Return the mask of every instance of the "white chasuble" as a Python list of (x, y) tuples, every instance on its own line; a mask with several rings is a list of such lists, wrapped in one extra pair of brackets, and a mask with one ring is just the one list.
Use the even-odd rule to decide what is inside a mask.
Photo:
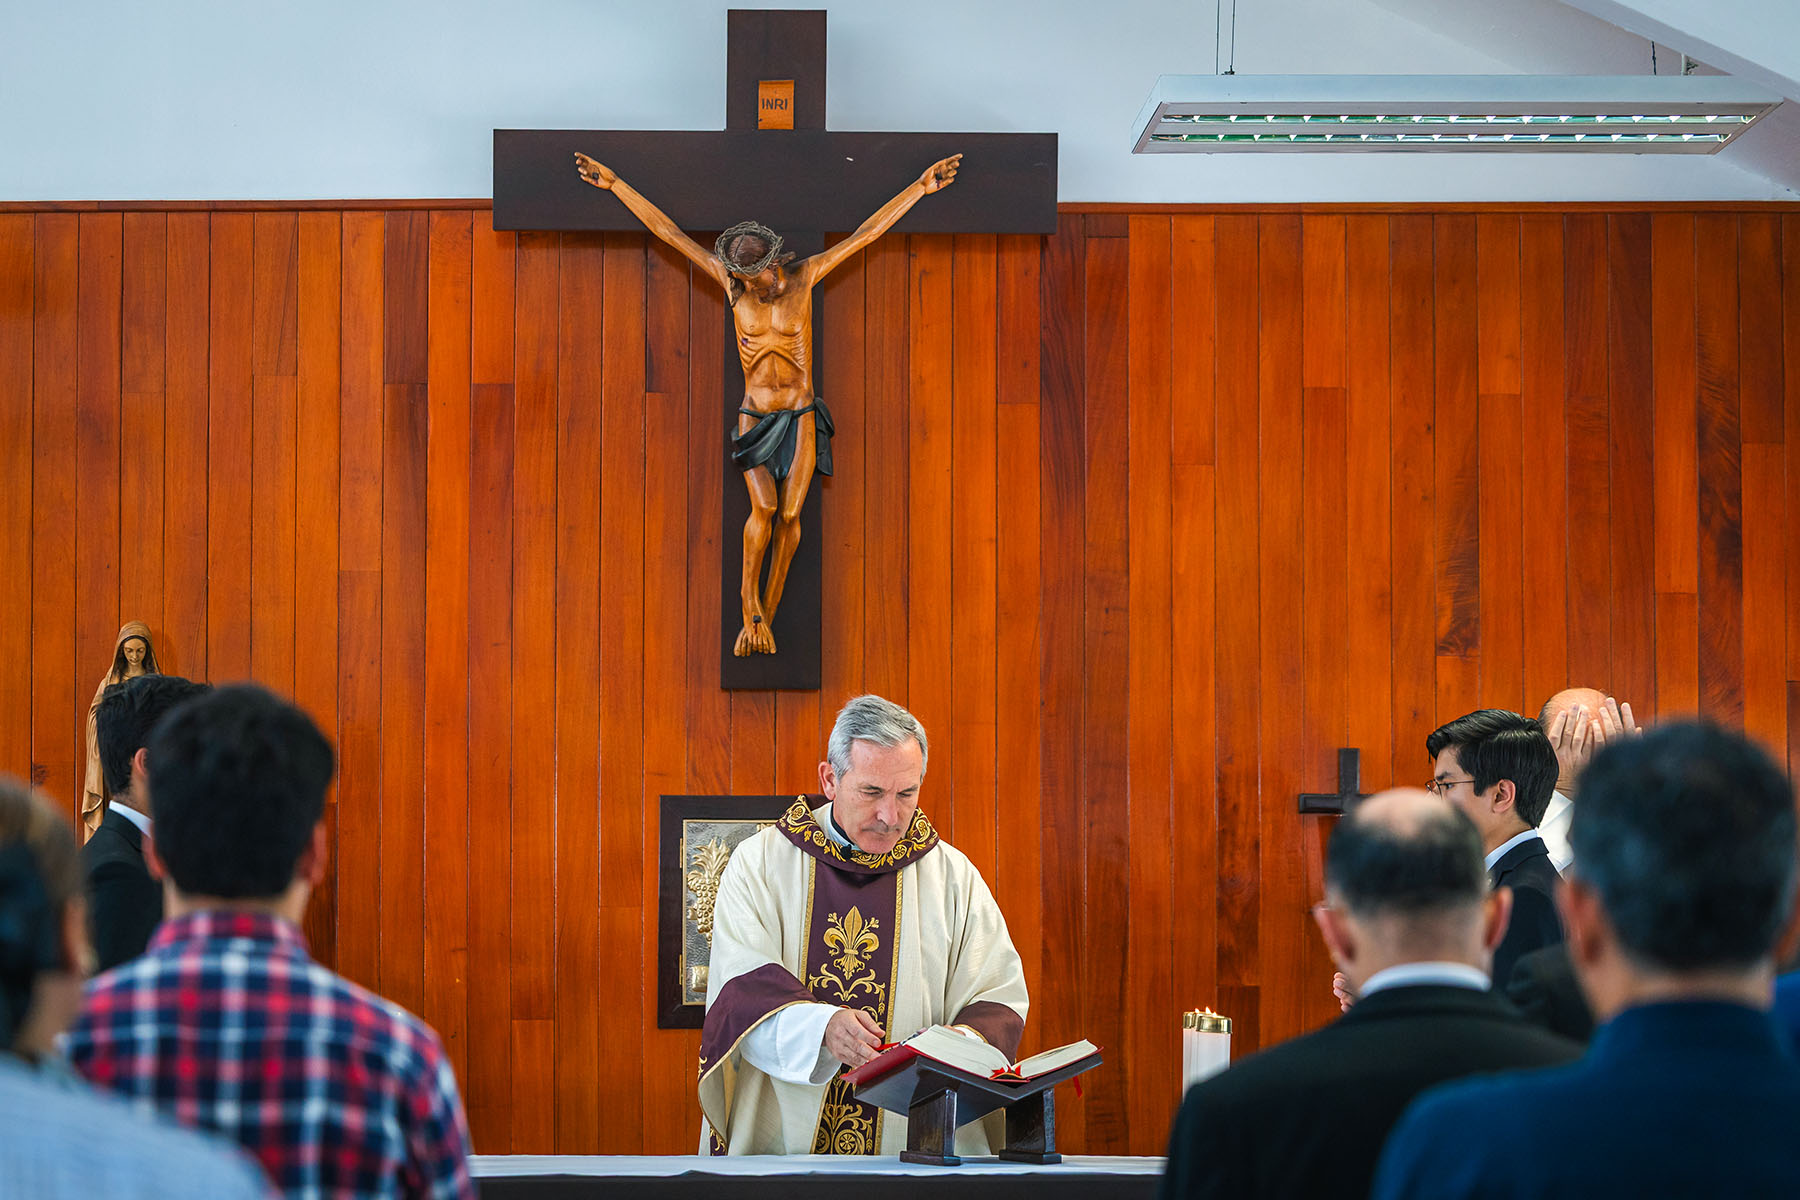
[[(724, 871), (717, 890), (699, 1083), (703, 1149), (716, 1154), (899, 1154), (906, 1142), (906, 1119), (859, 1102), (837, 1072), (824, 1083), (809, 1083), (805, 1069), (780, 1079), (750, 1063), (742, 1043), (756, 1028), (797, 1004), (860, 1008), (873, 1017), (891, 1043), (933, 1024), (964, 1024), (1015, 1058), (1028, 1004), (1022, 965), (990, 890), (965, 855), (943, 842), (920, 811), (892, 852), (877, 856), (839, 845), (825, 833), (830, 803), (809, 812), (802, 797), (777, 824), (738, 845)], [(983, 1156), (1000, 1143), (1004, 1113), (997, 1113), (958, 1131), (957, 1153)]]

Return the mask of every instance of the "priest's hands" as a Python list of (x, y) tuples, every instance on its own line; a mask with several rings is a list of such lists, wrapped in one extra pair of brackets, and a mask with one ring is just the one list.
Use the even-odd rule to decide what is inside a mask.
[(1557, 753), (1560, 779), (1573, 780), (1595, 753), (1610, 742), (1641, 734), (1628, 702), (1622, 705), (1609, 695), (1596, 712), (1581, 705), (1559, 712), (1545, 732)]
[(868, 1014), (858, 1009), (840, 1008), (827, 1025), (824, 1037), (824, 1048), (833, 1056), (847, 1067), (856, 1067), (873, 1059), (883, 1039), (881, 1029)]
[(1333, 976), (1332, 988), (1334, 995), (1337, 999), (1343, 1012), (1348, 1012), (1355, 1002), (1356, 998), (1355, 992), (1346, 976), (1341, 972), (1335, 972)]

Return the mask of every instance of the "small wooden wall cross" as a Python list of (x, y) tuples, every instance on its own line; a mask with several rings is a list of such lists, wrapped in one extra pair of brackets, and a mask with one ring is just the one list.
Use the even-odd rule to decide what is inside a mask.
[(1340, 748), (1338, 752), (1338, 792), (1334, 794), (1320, 793), (1304, 793), (1299, 795), (1299, 813), (1311, 815), (1343, 815), (1350, 803), (1366, 798), (1360, 791), (1360, 750), (1355, 748)]

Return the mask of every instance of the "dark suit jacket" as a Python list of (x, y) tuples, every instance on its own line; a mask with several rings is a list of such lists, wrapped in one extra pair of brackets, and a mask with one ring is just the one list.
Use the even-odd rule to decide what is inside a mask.
[(82, 862), (92, 935), (100, 970), (108, 970), (142, 954), (163, 913), (163, 892), (160, 883), (151, 877), (145, 861), (142, 832), (130, 820), (109, 806), (100, 826), (82, 849)]
[(1552, 897), (1560, 877), (1552, 864), (1542, 838), (1533, 837), (1515, 846), (1497, 861), (1489, 873), (1491, 887), (1509, 887), (1514, 895), (1510, 923), (1502, 941), (1495, 951), (1492, 974), (1495, 989), (1504, 992), (1509, 982), (1514, 964), (1523, 955), (1547, 945), (1562, 942), (1564, 934)]
[(1422, 1096), (1393, 1131), (1382, 1158), (1373, 1195), (1382, 1199), (1473, 1197), (1794, 1197), (1800, 1193), (1800, 1068), (1768, 1013), (1724, 1002), (1650, 1004), (1626, 1010), (1599, 1028), (1585, 1058), (1567, 1066), (1452, 1084)]
[(1565, 942), (1558, 942), (1523, 955), (1514, 963), (1505, 991), (1506, 997), (1527, 1020), (1560, 1035), (1584, 1044), (1591, 1040), (1595, 1026), (1593, 1014), (1575, 976)]
[(1570, 1062), (1581, 1048), (1527, 1024), (1494, 994), (1449, 986), (1421, 985), (1384, 989), (1358, 1002), (1346, 1015), (1325, 1028), (1250, 1057), (1189, 1090), (1174, 1124), (1162, 1194), (1164, 1200), (1194, 1197), (1363, 1196), (1367, 1192), (1384, 1137), (1413, 1097), (1435, 1084), (1479, 1072)]
[(1797, 1056), (1800, 1056), (1800, 969), (1779, 976), (1776, 982), (1773, 1014), (1777, 1023), (1787, 1036)]

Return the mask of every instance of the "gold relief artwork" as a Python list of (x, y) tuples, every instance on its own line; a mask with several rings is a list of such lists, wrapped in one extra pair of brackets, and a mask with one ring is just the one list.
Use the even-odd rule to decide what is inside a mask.
[(692, 897), (686, 908), (687, 917), (695, 930), (710, 940), (713, 927), (713, 916), (719, 881), (731, 855), (722, 838), (715, 838), (693, 852), (689, 857), (685, 883)]
[(878, 1111), (855, 1100), (846, 1079), (841, 1074), (830, 1081), (821, 1111), (812, 1148), (813, 1154), (871, 1155), (876, 1152), (876, 1137), (875, 1120), (868, 1114)]
[(735, 848), (746, 839), (775, 823), (769, 820), (713, 819), (685, 819), (679, 848), (681, 868), (681, 936), (678, 972), (682, 1004), (700, 1006), (706, 1002), (711, 944), (719, 884)]
[(877, 981), (875, 968), (867, 961), (880, 949), (879, 920), (865, 920), (857, 907), (852, 907), (846, 915), (828, 914), (828, 927), (823, 934), (824, 945), (834, 954), (807, 982), (810, 989), (832, 988), (839, 1003), (852, 1004), (859, 993), (864, 993), (873, 1004), (875, 1016), (880, 1021), (885, 1013), (885, 985)]

